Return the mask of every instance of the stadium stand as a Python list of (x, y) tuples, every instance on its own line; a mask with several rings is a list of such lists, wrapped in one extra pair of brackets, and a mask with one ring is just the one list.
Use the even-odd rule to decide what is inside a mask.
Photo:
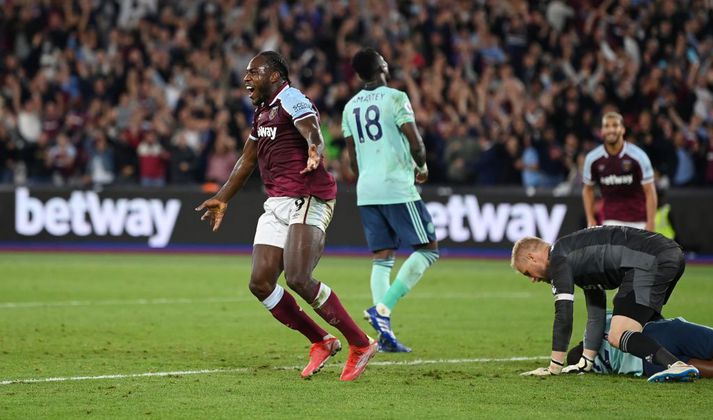
[(599, 119), (604, 111), (614, 109), (624, 114), (628, 139), (645, 148), (662, 183), (676, 187), (713, 185), (713, 6), (707, 0), (556, 1), (345, 1), (127, 0), (19, 1), (3, 0), (0, 9), (0, 183), (72, 185), (141, 184), (149, 186), (223, 181), (248, 136), (253, 110), (241, 85), (247, 61), (260, 50), (277, 50), (290, 58), (292, 79), (320, 108), (329, 169), (342, 181), (352, 181), (340, 128), (342, 107), (360, 85), (348, 62), (360, 46), (373, 45), (392, 64), (393, 86), (409, 92), (426, 143), (432, 182), (469, 185), (519, 185), (580, 190), (582, 156), (598, 144)]

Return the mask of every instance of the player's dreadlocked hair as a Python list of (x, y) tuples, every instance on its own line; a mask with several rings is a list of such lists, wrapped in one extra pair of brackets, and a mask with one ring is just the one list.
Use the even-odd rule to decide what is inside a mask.
[(373, 78), (380, 71), (379, 54), (374, 48), (364, 48), (355, 54), (351, 63), (352, 67), (357, 73), (362, 80), (367, 81)]
[(290, 84), (288, 65), (286, 59), (280, 54), (274, 51), (263, 51), (257, 55), (265, 58), (267, 66), (272, 70), (278, 72), (282, 78)]

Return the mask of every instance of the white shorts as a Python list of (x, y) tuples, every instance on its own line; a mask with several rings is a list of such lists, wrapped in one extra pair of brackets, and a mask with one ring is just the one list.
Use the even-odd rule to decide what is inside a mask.
[(289, 226), (293, 224), (305, 224), (317, 227), (325, 233), (332, 218), (336, 200), (325, 201), (313, 196), (299, 198), (289, 197), (269, 197), (264, 204), (264, 212), (259, 218), (254, 239), (254, 244), (261, 244), (284, 248), (286, 242)]
[(646, 226), (646, 222), (630, 222), (614, 220), (604, 220), (603, 223), (604, 226), (623, 226), (636, 228), (644, 230)]

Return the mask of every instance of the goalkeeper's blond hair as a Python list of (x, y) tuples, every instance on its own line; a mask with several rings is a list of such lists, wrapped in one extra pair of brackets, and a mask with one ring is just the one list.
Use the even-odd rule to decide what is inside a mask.
[(527, 236), (516, 241), (512, 249), (511, 262), (510, 267), (518, 271), (516, 267), (522, 264), (525, 260), (527, 253), (536, 251), (542, 247), (550, 247), (549, 243), (538, 237), (531, 236)]

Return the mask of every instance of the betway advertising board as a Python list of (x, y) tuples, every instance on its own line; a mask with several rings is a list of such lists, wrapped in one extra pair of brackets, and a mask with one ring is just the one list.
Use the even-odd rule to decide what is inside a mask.
[[(256, 222), (261, 213), (265, 195), (259, 187), (242, 191), (231, 201), (220, 232), (213, 233), (193, 208), (210, 196), (193, 187), (157, 189), (109, 189), (102, 192), (87, 190), (65, 190), (19, 187), (0, 190), (0, 245), (11, 245), (18, 249), (25, 245), (117, 245), (161, 249), (177, 246), (239, 246), (252, 244)], [(432, 216), (434, 230), (442, 249), (505, 249), (522, 236), (533, 235), (551, 241), (585, 226), (580, 196), (554, 197), (546, 194), (527, 197), (518, 189), (488, 190), (431, 188), (422, 190), (422, 196)], [(713, 208), (713, 201), (704, 207), (701, 203), (713, 200), (710, 194), (694, 195), (670, 196), (675, 224), (683, 245), (699, 252), (713, 253), (711, 219), (691, 212)], [(366, 246), (353, 187), (341, 185), (335, 215), (327, 234), (327, 246), (362, 248)], [(690, 220), (702, 221), (694, 226)]]
[[(208, 196), (198, 190), (172, 189), (115, 189), (98, 192), (87, 190), (63, 190), (19, 187), (0, 192), (0, 242), (17, 244), (66, 242), (90, 244), (132, 244), (153, 248), (164, 248), (173, 245), (248, 245), (252, 243), (256, 221), (261, 213), (265, 195), (258, 189), (241, 192), (230, 204), (224, 223), (219, 232), (213, 233), (193, 209)], [(549, 240), (555, 240), (563, 229), (570, 231), (575, 229), (578, 222), (568, 213), (568, 203), (533, 199), (522, 200), (516, 197), (490, 197), (486, 194), (437, 190), (425, 190), (422, 195), (433, 218), (433, 228), (443, 247), (467, 248), (488, 246), (505, 247), (524, 235), (537, 235)], [(341, 188), (333, 221), (328, 231), (328, 245), (355, 247), (364, 247), (365, 243), (353, 188)]]

